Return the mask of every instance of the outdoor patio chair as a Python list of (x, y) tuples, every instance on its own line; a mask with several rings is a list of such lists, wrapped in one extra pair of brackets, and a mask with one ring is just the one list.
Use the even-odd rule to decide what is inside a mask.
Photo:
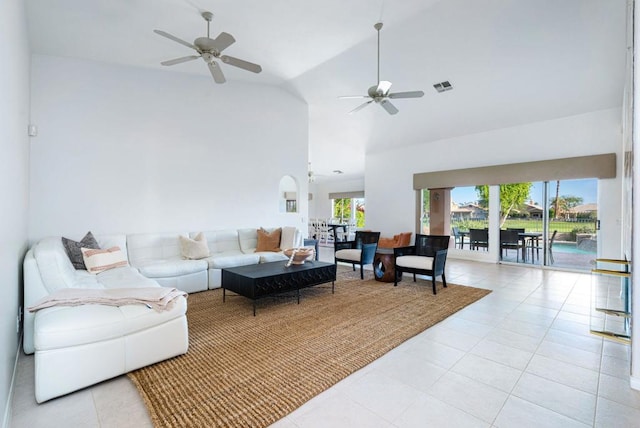
[(553, 250), (552, 250), (555, 239), (556, 238), (557, 230), (554, 230), (548, 244), (548, 250), (549, 262), (550, 264), (554, 264)]
[(480, 248), (484, 248), (488, 250), (488, 229), (469, 229), (470, 247), (472, 250), (476, 250)]
[[(554, 230), (548, 242), (547, 247), (547, 251), (549, 264), (555, 264), (553, 253), (553, 245), (557, 234), (557, 230)], [(542, 246), (535, 246), (532, 244), (531, 248), (531, 252), (532, 262), (534, 262), (534, 249), (537, 257), (539, 260), (539, 250), (543, 248)]]
[(452, 233), (454, 237), (454, 248), (458, 248), (463, 249), (465, 241), (465, 235), (461, 233), (458, 227), (452, 227)]
[(360, 273), (361, 279), (364, 279), (363, 274), (363, 266), (367, 264), (373, 264), (374, 259), (377, 248), (380, 232), (360, 231), (356, 231), (354, 241), (334, 241), (334, 257), (335, 263), (342, 262), (351, 263), (355, 272), (355, 264), (360, 265)]
[(430, 276), (432, 281), (433, 294), (436, 294), (436, 277), (441, 275), (444, 288), (446, 287), (445, 268), (446, 259), (450, 240), (450, 236), (416, 234), (415, 246), (394, 248), (395, 264), (395, 273), (394, 286), (398, 286), (398, 281), (401, 277), (402, 272), (412, 273), (414, 281), (416, 281), (416, 274)]
[(502, 260), (503, 254), (503, 250), (505, 253), (510, 249), (516, 249), (516, 261), (519, 262), (519, 258), (520, 250), (524, 247), (520, 238), (518, 229), (508, 229), (506, 230), (500, 230), (500, 257)]

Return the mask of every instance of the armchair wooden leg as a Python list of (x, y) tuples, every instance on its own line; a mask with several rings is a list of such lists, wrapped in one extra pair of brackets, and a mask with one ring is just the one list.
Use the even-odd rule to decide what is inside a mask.
[(446, 289), (447, 285), (445, 275), (443, 272), (442, 277), (443, 287), (445, 287)]
[(413, 281), (416, 282), (416, 275), (414, 272), (413, 277)]
[(355, 268), (355, 264), (352, 264), (353, 271), (357, 270)]
[(362, 280), (363, 278), (363, 266), (361, 263), (360, 268), (360, 274)]
[(433, 294), (436, 295), (436, 277), (435, 273), (432, 277), (432, 282)]

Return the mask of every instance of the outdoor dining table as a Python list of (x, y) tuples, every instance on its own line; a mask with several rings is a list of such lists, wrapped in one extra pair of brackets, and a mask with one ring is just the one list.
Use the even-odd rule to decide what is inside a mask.
[(458, 235), (459, 235), (461, 239), (460, 242), (460, 249), (463, 249), (464, 247), (465, 241), (465, 237), (469, 237), (469, 231), (458, 231)]
[(531, 244), (531, 250), (532, 264), (534, 261), (534, 248), (537, 248), (539, 245), (539, 238), (543, 236), (542, 232), (522, 232), (517, 234), (522, 242), (522, 260), (526, 262), (527, 246), (528, 248), (527, 241)]

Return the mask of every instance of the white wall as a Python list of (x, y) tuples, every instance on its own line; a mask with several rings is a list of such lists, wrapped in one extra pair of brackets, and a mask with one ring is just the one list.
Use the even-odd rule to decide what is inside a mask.
[(0, 26), (2, 33), (0, 40), (0, 138), (0, 200), (2, 204), (0, 210), (0, 286), (2, 292), (3, 304), (0, 313), (0, 409), (3, 425), (7, 423), (10, 386), (18, 349), (19, 337), (16, 331), (16, 319), (22, 300), (22, 262), (27, 245), (29, 143), (27, 132), (29, 117), (29, 47), (24, 2), (20, 0), (7, 0), (0, 2)]
[(415, 192), (413, 188), (413, 174), (417, 173), (495, 165), (607, 153), (617, 153), (618, 177), (614, 179), (599, 180), (598, 189), (599, 193), (598, 206), (607, 208), (600, 210), (601, 226), (599, 253), (612, 258), (619, 258), (621, 254), (621, 177), (621, 109), (616, 108), (568, 117), (422, 144), (392, 150), (366, 154), (366, 175), (367, 227), (381, 231), (383, 235), (391, 235), (399, 231), (415, 229)]
[(89, 61), (35, 55), (32, 60), (32, 121), (39, 127), (39, 136), (32, 139), (29, 238), (35, 240), (47, 235), (64, 235), (80, 237), (88, 230), (98, 233), (177, 231), (282, 225), (306, 225), (307, 201), (302, 198), (297, 214), (279, 213), (279, 180), (289, 174), (297, 180), (302, 195), (307, 193), (308, 113), (306, 104), (285, 91), (272, 86), (232, 83), (217, 85), (208, 77), (111, 65)]

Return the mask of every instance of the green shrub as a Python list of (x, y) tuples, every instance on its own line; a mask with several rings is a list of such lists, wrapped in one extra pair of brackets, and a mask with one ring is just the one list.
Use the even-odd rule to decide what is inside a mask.
[(593, 227), (584, 226), (582, 227), (573, 228), (570, 233), (570, 240), (573, 241), (577, 241), (577, 234), (582, 233), (595, 233), (595, 228)]

